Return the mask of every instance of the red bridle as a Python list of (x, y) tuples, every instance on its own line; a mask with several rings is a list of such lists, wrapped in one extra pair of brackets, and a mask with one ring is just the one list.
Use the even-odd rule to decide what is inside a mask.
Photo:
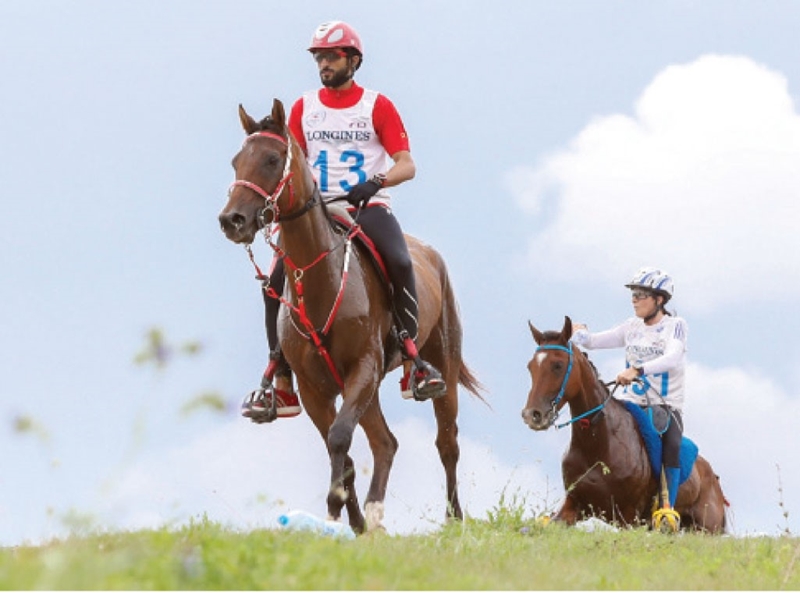
[[(262, 131), (251, 134), (245, 139), (245, 143), (255, 137), (265, 137), (279, 141), (287, 147), (287, 156), (282, 177), (271, 194), (256, 184), (246, 180), (237, 179), (230, 185), (229, 194), (236, 187), (245, 187), (253, 191), (265, 200), (265, 207), (261, 214), (265, 237), (268, 243), (294, 274), (295, 285), (298, 301), (298, 306), (277, 293), (268, 283), (268, 276), (264, 275), (256, 262), (250, 245), (244, 246), (256, 271), (256, 278), (262, 282), (262, 287), (268, 297), (277, 299), (297, 315), (300, 323), (306, 330), (305, 337), (313, 342), (318, 351), (324, 358), (337, 384), (342, 388), (343, 382), (329, 353), (323, 343), (322, 337), (328, 333), (341, 304), (348, 276), (351, 242), (353, 236), (361, 230), (357, 224), (353, 226), (343, 242), (345, 253), (340, 287), (327, 320), (321, 331), (316, 329), (309, 317), (306, 308), (304, 298), (303, 273), (331, 254), (332, 249), (323, 252), (309, 264), (301, 267), (296, 265), (289, 256), (270, 239), (271, 232), (270, 225), (264, 223), (263, 213), (270, 210), (274, 213), (272, 222), (278, 222), (280, 217), (277, 201), (287, 182), (290, 188), (289, 209), (294, 201), (294, 192), (291, 180), (292, 149), (291, 140), (269, 132)], [(286, 220), (302, 215), (315, 203), (312, 198), (301, 211), (287, 216)], [(291, 319), (299, 333), (303, 333)]]
[(256, 137), (266, 137), (280, 142), (287, 147), (287, 155), (282, 177), (271, 194), (257, 184), (246, 180), (238, 179), (233, 182), (229, 188), (229, 194), (236, 187), (245, 187), (253, 191), (265, 200), (266, 203), (265, 210), (272, 210), (274, 214), (273, 221), (277, 222), (279, 215), (279, 210), (277, 206), (277, 201), (284, 187), (288, 182), (290, 189), (290, 197), (289, 206), (290, 208), (294, 200), (294, 195), (293, 186), (291, 182), (293, 175), (291, 171), (292, 157), (292, 148), (290, 139), (286, 139), (279, 135), (265, 131), (261, 131), (249, 135), (245, 140), (245, 144), (250, 140)]

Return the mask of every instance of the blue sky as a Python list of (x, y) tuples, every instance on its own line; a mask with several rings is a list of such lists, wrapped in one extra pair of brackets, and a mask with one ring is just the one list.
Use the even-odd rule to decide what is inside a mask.
[[(0, 443), (0, 545), (42, 540), (83, 524), (112, 529), (177, 523), (201, 515), (242, 528), (271, 526), (279, 513), (293, 507), (323, 513), (328, 470), (322, 443), (306, 416), (259, 427), (237, 417), (238, 402), (256, 384), (266, 362), (260, 295), (243, 249), (227, 242), (215, 221), (233, 174), (229, 162), (242, 140), (236, 109), (240, 102), (256, 117), (266, 114), (275, 96), (288, 104), (319, 81), (305, 49), (317, 24), (344, 18), (360, 31), (367, 55), (357, 80), (390, 96), (407, 123), (419, 175), (394, 192), (395, 210), (405, 229), (437, 247), (447, 260), (462, 312), (467, 360), (488, 388), (491, 409), (465, 395), (461, 413), (462, 498), (467, 513), (480, 518), (512, 492), (525, 499), (532, 513), (555, 508), (562, 494), (559, 465), (569, 432), (533, 433), (519, 419), (530, 382), (525, 366), (533, 351), (527, 320), (544, 329), (560, 328), (565, 314), (601, 330), (632, 314), (624, 284), (640, 265), (662, 266), (676, 277), (675, 309), (690, 325), (686, 429), (721, 477), (737, 533), (799, 531), (800, 487), (796, 418), (800, 417), (800, 325), (793, 306), (800, 293), (799, 52), (800, 6), (792, 2), (468, 2), (400, 6), (366, 2), (304, 2), (57, 2), (4, 0), (0, 5), (0, 79), (3, 83), (0, 137), (2, 304), (0, 311)], [(401, 400), (394, 374), (381, 389), (384, 410), (401, 446), (389, 486), (385, 524), (394, 534), (431, 529), (444, 515), (444, 479), (436, 454), (430, 406)], [(194, 357), (177, 355), (161, 370), (132, 363), (154, 325), (175, 345), (198, 340), (204, 349)], [(231, 403), (228, 412), (181, 414), (181, 407), (206, 391), (220, 393)], [(369, 479), (369, 456), (361, 433), (353, 445), (362, 499)], [(605, 376), (611, 379), (623, 363), (620, 352), (591, 354)], [(269, 257), (264, 245), (256, 244), (258, 258)]]

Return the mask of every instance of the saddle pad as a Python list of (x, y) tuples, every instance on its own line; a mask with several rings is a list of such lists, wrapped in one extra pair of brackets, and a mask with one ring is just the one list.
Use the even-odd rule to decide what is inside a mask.
[[(627, 401), (621, 401), (636, 420), (638, 426), (644, 441), (655, 479), (659, 479), (661, 469), (662, 447), (661, 437), (652, 424), (648, 416), (642, 408), (637, 405)], [(699, 451), (697, 445), (690, 439), (684, 436), (682, 438), (679, 456), (680, 466), (680, 484), (688, 479)]]

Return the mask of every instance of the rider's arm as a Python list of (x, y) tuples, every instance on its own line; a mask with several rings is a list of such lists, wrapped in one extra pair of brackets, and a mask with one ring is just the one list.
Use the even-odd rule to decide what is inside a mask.
[(395, 163), (386, 173), (385, 187), (389, 187), (398, 185), (413, 178), (416, 172), (416, 166), (410, 152), (406, 150), (398, 152), (390, 156)]
[(383, 147), (391, 157), (394, 163), (385, 174), (386, 178), (384, 186), (389, 187), (398, 185), (413, 178), (416, 172), (416, 165), (411, 155), (408, 135), (399, 113), (392, 102), (380, 93), (377, 98), (373, 112), (373, 125)]
[(676, 319), (671, 334), (667, 339), (664, 350), (664, 352), (661, 356), (645, 362), (642, 366), (642, 370), (644, 374), (656, 374), (668, 372), (679, 366), (683, 361), (683, 357), (686, 350), (687, 328), (685, 321), (681, 319)]
[(594, 333), (590, 333), (586, 327), (582, 325), (573, 333), (572, 340), (574, 343), (587, 349), (605, 349), (623, 347), (625, 344), (625, 324), (623, 323), (611, 329), (602, 332)]

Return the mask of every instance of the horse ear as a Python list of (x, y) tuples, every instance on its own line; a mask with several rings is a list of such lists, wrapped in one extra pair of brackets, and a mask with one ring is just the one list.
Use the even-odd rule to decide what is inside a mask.
[(531, 333), (534, 339), (537, 344), (541, 345), (544, 336), (539, 330), (534, 327), (530, 321), (528, 322)]
[(279, 99), (275, 98), (273, 101), (273, 105), (271, 115), (271, 119), (280, 126), (281, 129), (284, 129), (286, 124), (285, 112), (284, 107), (282, 103)]
[(572, 322), (570, 316), (565, 316), (565, 321), (561, 336), (565, 344), (571, 339), (573, 331), (572, 328)]
[(253, 133), (258, 130), (258, 125), (256, 121), (247, 113), (241, 104), (239, 104), (239, 115), (240, 121), (245, 132), (249, 135)]

